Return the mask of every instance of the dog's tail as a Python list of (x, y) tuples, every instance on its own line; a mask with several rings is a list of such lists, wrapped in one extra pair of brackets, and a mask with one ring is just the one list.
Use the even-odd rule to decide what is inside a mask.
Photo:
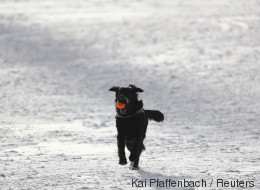
[(149, 120), (153, 120), (157, 122), (160, 122), (164, 120), (164, 116), (160, 111), (156, 110), (145, 110), (146, 115), (148, 116)]

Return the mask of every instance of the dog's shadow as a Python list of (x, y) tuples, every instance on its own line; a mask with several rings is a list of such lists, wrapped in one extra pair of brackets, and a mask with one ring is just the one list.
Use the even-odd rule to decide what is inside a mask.
[[(165, 183), (166, 179), (173, 181), (183, 181), (181, 180), (191, 178), (188, 176), (178, 176), (166, 175), (160, 174), (164, 172), (158, 173), (146, 171), (140, 168), (137, 172), (139, 174), (138, 178), (132, 176), (126, 175), (124, 176), (130, 178), (131, 180), (135, 180), (137, 179), (139, 181), (146, 182), (146, 187), (149, 187), (157, 189), (167, 189), (172, 188), (174, 187), (163, 187), (161, 182), (161, 187), (159, 184), (155, 183), (150, 184), (150, 180), (154, 181), (155, 180), (164, 181)], [(173, 188), (179, 190), (183, 189), (188, 190), (196, 190), (193, 188), (181, 188), (175, 187)]]

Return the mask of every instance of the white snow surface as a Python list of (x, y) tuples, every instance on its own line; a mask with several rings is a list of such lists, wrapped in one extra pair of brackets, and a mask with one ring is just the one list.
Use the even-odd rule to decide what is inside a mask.
[[(84, 0), (37, 0), (0, 0), (0, 185), (0, 189), (27, 189), (143, 189), (131, 186), (132, 179), (147, 180), (153, 179), (194, 180), (207, 179), (208, 185), (213, 178), (213, 187), (192, 187), (184, 189), (241, 189), (216, 187), (216, 179), (254, 181), (254, 187), (243, 189), (260, 189), (260, 60), (260, 0), (192, 0), (188, 1), (176, 0), (135, 0), (131, 1), (123, 0), (92, 1)], [(158, 109), (166, 115), (163, 123), (150, 122), (145, 143), (147, 150), (141, 155), (140, 169), (133, 171), (128, 169), (129, 165), (125, 166), (118, 165), (115, 122), (114, 93), (107, 91), (112, 85), (125, 86), (132, 83), (145, 90), (139, 97), (143, 100), (145, 109)], [(154, 186), (146, 189), (158, 189)]]

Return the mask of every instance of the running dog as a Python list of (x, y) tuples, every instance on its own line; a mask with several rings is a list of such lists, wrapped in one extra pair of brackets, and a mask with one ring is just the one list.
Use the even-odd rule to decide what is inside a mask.
[(116, 93), (115, 103), (116, 107), (116, 113), (117, 141), (119, 161), (119, 165), (126, 165), (127, 163), (125, 152), (125, 145), (130, 152), (129, 158), (130, 162), (130, 169), (135, 170), (139, 169), (139, 159), (142, 152), (145, 148), (143, 142), (146, 136), (146, 132), (148, 124), (148, 120), (153, 120), (159, 122), (164, 121), (164, 115), (160, 111), (154, 110), (143, 110), (143, 104), (142, 100), (138, 100), (138, 93), (143, 92), (142, 89), (130, 84), (128, 87), (123, 87), (113, 86), (108, 90)]

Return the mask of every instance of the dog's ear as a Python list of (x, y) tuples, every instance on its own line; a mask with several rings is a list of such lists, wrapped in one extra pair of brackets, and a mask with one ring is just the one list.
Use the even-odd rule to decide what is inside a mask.
[(117, 86), (113, 86), (108, 90), (111, 91), (117, 92), (119, 89), (119, 87)]
[(130, 87), (136, 92), (143, 92), (143, 90), (142, 89), (135, 86), (136, 85), (129, 84), (129, 88)]

